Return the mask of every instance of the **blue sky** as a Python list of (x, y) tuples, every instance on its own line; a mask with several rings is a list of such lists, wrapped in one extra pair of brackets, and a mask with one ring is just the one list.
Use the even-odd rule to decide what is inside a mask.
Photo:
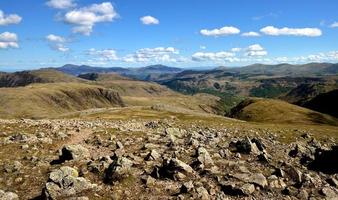
[(81, 0), (4, 0), (0, 2), (0, 70), (28, 69), (46, 67), (57, 67), (68, 63), (107, 67), (119, 66), (124, 67), (136, 67), (159, 63), (179, 67), (226, 66), (240, 66), (255, 63), (275, 63), (338, 62), (338, 2), (334, 0), (285, 0), (281, 1), (261, 0), (172, 0), (168, 1), (150, 0), (117, 0), (111, 1)]

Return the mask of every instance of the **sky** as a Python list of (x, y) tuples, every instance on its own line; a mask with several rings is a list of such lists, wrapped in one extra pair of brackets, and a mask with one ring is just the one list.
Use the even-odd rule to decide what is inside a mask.
[(257, 63), (273, 64), (280, 63), (287, 63), (298, 64), (312, 62), (338, 62), (338, 0), (332, 0), (191, 0), (72, 0), (1, 0), (0, 5), (0, 71), (33, 69), (45, 67), (57, 67), (67, 64), (87, 65), (103, 67), (138, 67), (156, 64), (188, 68), (227, 66), (242, 66)]

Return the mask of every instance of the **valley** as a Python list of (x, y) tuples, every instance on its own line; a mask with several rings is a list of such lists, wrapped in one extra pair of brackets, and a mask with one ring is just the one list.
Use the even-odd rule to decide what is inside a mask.
[(337, 75), (337, 65), (319, 64), (319, 71), (310, 64), (301, 67), (300, 72), (307, 71), (310, 76), (289, 73), (291, 65), (268, 67), (258, 65), (249, 70), (248, 67), (231, 69), (221, 68), (200, 71), (177, 69), (159, 65), (146, 67), (139, 71), (121, 68), (100, 68), (69, 65), (59, 68), (0, 74), (0, 161), (0, 196), (9, 199), (149, 199), (149, 193), (153, 199), (296, 199), (332, 199), (336, 197), (338, 160), (337, 159), (338, 123), (336, 107)]

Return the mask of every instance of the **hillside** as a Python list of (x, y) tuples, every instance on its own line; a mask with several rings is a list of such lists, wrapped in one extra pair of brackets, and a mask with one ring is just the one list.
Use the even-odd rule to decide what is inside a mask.
[(303, 106), (319, 112), (326, 113), (336, 117), (338, 117), (338, 108), (337, 104), (338, 100), (338, 89), (337, 89), (324, 93), (322, 93), (316, 96), (310, 100), (304, 103)]
[(238, 105), (231, 110), (230, 116), (239, 119), (249, 121), (267, 123), (277, 123), (300, 124), (324, 124), (337, 125), (338, 123), (337, 119), (333, 117), (314, 111), (304, 108), (282, 101), (278, 100), (266, 99), (248, 99), (243, 101)]
[(4, 88), (0, 89), (0, 118), (29, 117), (54, 117), (60, 114), (93, 108), (100, 108), (118, 106), (123, 106), (124, 104), (120, 96), (116, 91), (97, 86), (75, 83), (55, 83), (51, 84), (35, 84), (30, 86), (15, 88)]
[(106, 81), (123, 80), (131, 80), (130, 78), (126, 77), (123, 76), (116, 73), (88, 73), (86, 74), (82, 74), (78, 76), (80, 78), (92, 81)]
[(95, 67), (84, 65), (80, 65), (82, 66), (76, 65), (68, 64), (61, 67), (54, 69), (71, 75), (77, 76), (82, 74), (95, 73), (114, 73), (135, 78), (142, 80), (145, 80), (149, 75), (158, 74), (177, 73), (183, 71), (182, 69), (173, 67), (170, 67), (162, 65), (152, 65), (144, 67), (136, 68), (129, 68), (113, 67), (107, 68), (99, 67)]
[(67, 82), (85, 82), (85, 81), (67, 74), (51, 69), (43, 69), (39, 70), (25, 71), (10, 73), (0, 73), (0, 87), (12, 87), (25, 86), (34, 83), (46, 83)]

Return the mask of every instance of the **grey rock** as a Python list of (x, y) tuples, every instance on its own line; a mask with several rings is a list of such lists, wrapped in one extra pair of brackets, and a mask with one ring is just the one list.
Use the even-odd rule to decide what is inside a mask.
[(88, 158), (90, 157), (90, 153), (88, 149), (87, 149), (81, 145), (77, 144), (78, 145), (65, 145), (59, 152), (59, 158), (61, 161), (70, 160), (76, 160), (76, 161)]
[(2, 190), (0, 190), (0, 200), (19, 200), (19, 196), (15, 193), (11, 192), (6, 192)]
[(130, 176), (131, 174), (131, 168), (133, 164), (133, 162), (127, 158), (125, 157), (116, 157), (106, 170), (105, 173), (105, 181), (109, 183), (113, 183), (115, 181), (119, 181)]

